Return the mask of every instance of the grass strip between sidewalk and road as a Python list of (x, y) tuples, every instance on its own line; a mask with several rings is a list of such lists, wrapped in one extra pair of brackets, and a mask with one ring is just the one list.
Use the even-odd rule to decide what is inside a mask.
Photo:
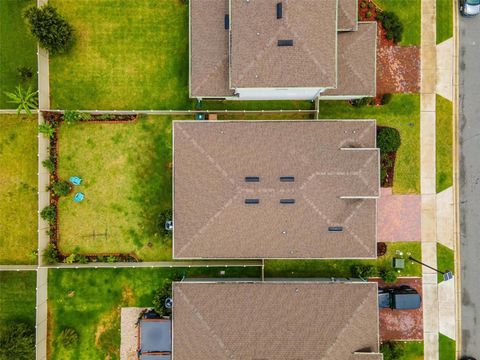
[(452, 186), (453, 182), (453, 111), (452, 102), (439, 95), (436, 95), (436, 191), (438, 193)]

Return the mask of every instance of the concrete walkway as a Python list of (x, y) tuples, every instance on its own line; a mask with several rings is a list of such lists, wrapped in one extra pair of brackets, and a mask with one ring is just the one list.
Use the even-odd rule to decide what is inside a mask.
[[(436, 0), (422, 0), (421, 30), (421, 161), (421, 192), (422, 196), (421, 213), (421, 219), (422, 261), (436, 268), (437, 263), (436, 242), (436, 145), (435, 141), (436, 117), (435, 111), (436, 107)], [(422, 277), (423, 287), (424, 359), (429, 360), (437, 360), (439, 356), (438, 340), (439, 324), (437, 281), (437, 273), (423, 266)]]

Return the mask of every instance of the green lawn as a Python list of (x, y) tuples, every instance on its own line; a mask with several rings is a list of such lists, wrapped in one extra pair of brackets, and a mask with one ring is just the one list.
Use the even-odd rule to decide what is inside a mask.
[[(225, 277), (260, 277), (260, 267), (250, 268), (222, 268), (210, 268), (172, 269), (166, 268), (108, 269), (66, 269), (49, 271), (49, 319), (48, 326), (49, 360), (72, 359), (83, 360), (107, 359), (114, 360), (119, 359), (120, 341), (120, 315), (121, 307), (131, 306), (140, 307), (151, 307), (154, 292), (168, 279), (177, 279), (184, 276), (191, 277), (220, 277), (219, 270), (225, 271)], [(79, 343), (71, 349), (66, 349), (55, 340), (61, 331), (65, 327), (73, 328), (79, 333)]]
[[(454, 251), (443, 245), (437, 242), (437, 267), (439, 270), (444, 272), (448, 270), (453, 272), (455, 272), (454, 255)], [(443, 275), (438, 273), (438, 282), (443, 281)]]
[[(401, 256), (396, 252), (402, 252), (404, 258), (409, 257), (408, 253), (416, 259), (421, 260), (421, 246), (420, 242), (400, 242), (396, 243), (387, 243), (387, 254), (375, 260), (265, 260), (265, 277), (315, 277), (326, 278), (335, 277), (337, 278), (352, 277), (351, 269), (352, 265), (362, 264), (364, 265), (371, 264), (378, 268), (391, 265), (393, 257), (397, 257)], [(420, 265), (411, 261), (406, 261), (405, 269), (400, 272), (397, 276), (421, 276), (422, 270)]]
[(386, 351), (387, 350), (385, 345), (381, 345), (381, 351), (384, 355), (384, 360), (424, 360), (424, 346), (423, 341), (406, 341), (400, 342), (392, 342), (397, 350), (399, 354), (392, 354)]
[(453, 181), (453, 117), (452, 102), (437, 94), (436, 99), (436, 189), (438, 193), (452, 186)]
[(399, 45), (420, 45), (421, 37), (421, 0), (373, 0), (382, 10), (395, 12), (399, 17), (404, 27), (403, 38)]
[(28, 67), (33, 71), (34, 75), (30, 83), (35, 90), (37, 88), (36, 75), (37, 71), (36, 42), (30, 33), (22, 16), (24, 10), (28, 7), (36, 4), (36, 0), (2, 0), (0, 3), (0, 93), (0, 108), (11, 109), (17, 107), (13, 104), (8, 102), (8, 98), (4, 94), (5, 91), (13, 91), (15, 87), (21, 83), (17, 68), (23, 66)]
[(183, 0), (163, 0), (160, 6), (158, 0), (126, 0), (122, 2), (98, 0), (83, 1), (73, 0), (51, 0), (49, 3), (57, 7), (73, 26), (76, 32), (76, 42), (72, 50), (67, 54), (50, 58), (51, 108), (74, 109), (177, 109), (189, 107), (188, 92), (188, 2)]
[(35, 116), (0, 115), (0, 215), (0, 264), (35, 264), (37, 259), (32, 253), (37, 247), (37, 120)]
[(420, 96), (417, 94), (395, 94), (389, 104), (384, 106), (367, 106), (359, 108), (353, 107), (345, 101), (320, 101), (320, 118), (327, 119), (376, 119), (379, 126), (387, 126), (397, 128), (400, 133), (402, 143), (397, 153), (393, 190), (396, 194), (420, 193)]
[(437, 44), (438, 44), (452, 37), (453, 35), (453, 5), (454, 1), (450, 0), (436, 0), (436, 40)]
[(439, 333), (439, 360), (455, 360), (456, 358), (456, 342), (448, 337), (444, 335)]
[(25, 322), (33, 327), (35, 323), (36, 281), (36, 271), (0, 271), (0, 328), (6, 328), (11, 322)]
[(63, 180), (73, 176), (80, 176), (84, 182), (74, 191), (82, 191), (85, 195), (85, 200), (80, 203), (73, 203), (72, 195), (61, 199), (59, 203), (59, 223), (60, 249), (65, 253), (76, 251), (80, 253), (129, 253), (134, 252), (144, 260), (163, 260), (171, 258), (171, 238), (161, 235), (165, 225), (157, 222), (159, 213), (172, 207), (171, 134), (171, 117), (142, 117), (137, 122), (117, 124), (79, 123), (72, 125), (64, 125), (60, 128), (59, 149), (59, 175)]

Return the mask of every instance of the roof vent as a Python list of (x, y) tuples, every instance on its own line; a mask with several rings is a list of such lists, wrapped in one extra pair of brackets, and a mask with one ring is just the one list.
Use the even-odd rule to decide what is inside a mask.
[(229, 16), (227, 13), (224, 18), (224, 27), (227, 31), (229, 28)]
[(260, 180), (260, 178), (256, 176), (248, 176), (246, 177), (245, 178), (245, 182), (259, 182)]
[(280, 204), (293, 204), (295, 203), (295, 199), (280, 199)]
[(281, 177), (280, 178), (280, 182), (293, 182), (295, 181), (295, 177), (293, 176), (283, 176)]
[(278, 41), (277, 45), (280, 46), (293, 46), (293, 40), (278, 40)]
[(278, 2), (276, 5), (277, 19), (282, 19), (283, 15), (283, 7), (282, 2)]
[(328, 231), (331, 232), (341, 232), (343, 231), (343, 227), (339, 226), (330, 226), (332, 227), (328, 227)]
[(245, 204), (259, 204), (259, 199), (245, 199)]

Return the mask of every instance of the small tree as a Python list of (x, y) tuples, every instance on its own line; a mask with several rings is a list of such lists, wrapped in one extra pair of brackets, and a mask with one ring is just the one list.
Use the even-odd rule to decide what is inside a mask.
[(43, 123), (39, 125), (39, 133), (41, 133), (45, 135), (45, 136), (49, 138), (53, 138), (55, 134), (55, 129), (51, 124), (47, 123)]
[(73, 41), (74, 32), (72, 26), (57, 12), (56, 8), (48, 4), (39, 8), (35, 6), (33, 6), (27, 9), (24, 15), (30, 26), (31, 33), (39, 41), (40, 45), (52, 55), (65, 52), (69, 48)]
[(35, 359), (35, 329), (33, 325), (15, 321), (16, 322), (1, 324), (6, 326), (0, 327), (0, 359)]
[(43, 256), (44, 261), (48, 264), (54, 264), (58, 263), (59, 259), (59, 256), (58, 251), (56, 247), (53, 243), (49, 243), (47, 247), (44, 249)]
[(50, 204), (43, 209), (40, 214), (41, 218), (49, 222), (49, 224), (53, 224), (55, 222), (56, 218), (56, 205), (52, 204)]
[(377, 136), (377, 145), (380, 149), (381, 154), (384, 155), (388, 153), (397, 151), (401, 144), (400, 134), (397, 129), (388, 127), (384, 127), (379, 129)]
[(68, 348), (73, 346), (78, 343), (79, 338), (78, 334), (76, 330), (72, 328), (66, 328), (61, 331), (61, 332), (58, 339), (62, 344), (64, 347)]
[(383, 281), (388, 284), (393, 283), (395, 283), (397, 279), (397, 272), (391, 267), (385, 267), (381, 269), (380, 268), (379, 274)]
[(17, 105), (17, 114), (21, 114), (21, 111), (25, 111), (29, 115), (31, 115), (32, 111), (37, 108), (38, 104), (38, 100), (37, 91), (33, 91), (30, 85), (26, 90), (20, 85), (18, 85), (14, 92), (5, 92), (6, 96), (11, 99), (9, 102)]
[(71, 190), (71, 186), (69, 182), (65, 181), (56, 181), (50, 186), (50, 190), (57, 196), (65, 196), (69, 194)]
[(402, 40), (403, 32), (403, 25), (400, 19), (396, 13), (387, 11), (377, 13), (376, 19), (380, 21), (383, 27), (386, 31), (386, 35), (387, 39), (392, 40), (396, 43), (400, 42)]
[(156, 292), (153, 299), (152, 303), (155, 310), (160, 316), (169, 316), (171, 313), (171, 309), (166, 308), (165, 303), (166, 299), (170, 297), (171, 297), (172, 289), (171, 281), (170, 280), (166, 280), (162, 287), (159, 288)]

